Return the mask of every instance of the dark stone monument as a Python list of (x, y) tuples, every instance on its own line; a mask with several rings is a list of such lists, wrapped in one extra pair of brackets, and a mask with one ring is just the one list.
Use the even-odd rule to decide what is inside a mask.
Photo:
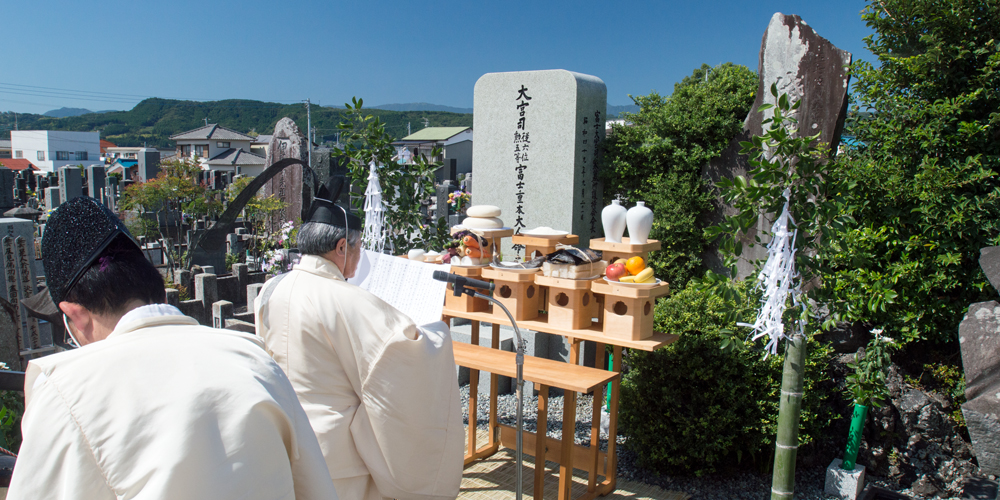
[(69, 167), (63, 167), (59, 168), (59, 179), (60, 197), (61, 203), (84, 195), (83, 186), (82, 170), (74, 166)]
[[(764, 103), (775, 104), (776, 100), (770, 93), (771, 85), (777, 82), (778, 94), (787, 93), (791, 99), (802, 101), (799, 109), (792, 114), (799, 122), (799, 136), (820, 134), (819, 141), (828, 144), (831, 150), (836, 150), (846, 115), (849, 76), (847, 68), (853, 56), (820, 36), (798, 16), (775, 13), (763, 37), (759, 58), (759, 83), (755, 101), (745, 121), (742, 133), (735, 137), (719, 157), (711, 161), (703, 170), (703, 177), (713, 185), (723, 178), (743, 176), (752, 169), (746, 156), (741, 156), (739, 143), (763, 134), (763, 120), (774, 115), (772, 110), (760, 114), (757, 110)], [(754, 273), (754, 261), (767, 257), (765, 245), (749, 246), (757, 235), (754, 230), (744, 237), (744, 251), (738, 263), (738, 273), (741, 278)], [(733, 207), (724, 203), (719, 196), (709, 223), (718, 223), (727, 215), (735, 214)], [(721, 261), (713, 248), (704, 255), (706, 264), (717, 271), (723, 270)]]
[(160, 158), (160, 154), (158, 150), (151, 148), (142, 148), (137, 154), (137, 162), (136, 181), (140, 182), (144, 182), (153, 178), (159, 173)]
[[(965, 391), (967, 402), (961, 406), (981, 473), (995, 476), (1000, 474), (1000, 358), (996, 357), (1000, 350), (1000, 303), (993, 301), (972, 304), (959, 327), (960, 344), (966, 383)], [(980, 264), (994, 288), (1000, 280), (1000, 247), (989, 247), (981, 250)]]
[(448, 198), (449, 194), (457, 188), (450, 180), (446, 180), (436, 186), (436, 203), (435, 218), (447, 217), (449, 213), (449, 207)]
[(457, 179), (457, 159), (443, 159), (443, 165), (435, 172), (436, 178), (436, 182), (440, 183), (446, 181), (451, 181), (454, 183)]
[(0, 212), (8, 210), (16, 206), (15, 199), (15, 194), (14, 190), (15, 186), (15, 175), (14, 171), (4, 168), (0, 168)]
[(106, 184), (105, 178), (106, 174), (105, 168), (101, 165), (91, 165), (86, 167), (88, 180), (87, 189), (87, 195), (97, 200), (108, 207), (108, 202), (104, 194), (104, 188)]
[[(303, 198), (308, 196), (303, 180), (303, 168), (299, 165), (293, 165), (281, 171), (265, 184), (265, 196), (274, 195), (288, 205), (269, 220), (270, 230), (274, 231), (278, 230), (283, 222), (300, 216), (303, 205)], [(267, 165), (271, 165), (278, 161), (289, 158), (293, 158), (307, 161), (308, 149), (306, 139), (292, 119), (285, 117), (278, 121), (275, 127), (269, 147), (266, 161)]]

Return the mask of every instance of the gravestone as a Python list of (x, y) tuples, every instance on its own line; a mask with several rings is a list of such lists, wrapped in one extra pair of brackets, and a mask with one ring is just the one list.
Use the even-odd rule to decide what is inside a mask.
[(64, 202), (84, 195), (83, 188), (82, 170), (74, 166), (64, 167), (59, 168), (59, 178), (60, 200)]
[[(959, 338), (966, 384), (965, 393), (967, 402), (962, 405), (962, 410), (981, 473), (985, 475), (1000, 475), (1000, 358), (996, 357), (1000, 349), (1000, 303), (993, 301), (972, 304), (959, 327)], [(1000, 247), (988, 247), (981, 250), (980, 265), (995, 290), (1000, 282)]]
[(47, 187), (44, 192), (45, 210), (47, 211), (52, 210), (58, 207), (61, 203), (61, 187)]
[(7, 300), (13, 307), (13, 316), (18, 347), (23, 350), (37, 349), (42, 346), (37, 318), (29, 316), (26, 310), (20, 301), (36, 294), (36, 278), (34, 266), (34, 222), (16, 218), (0, 218), (0, 296)]
[(455, 190), (456, 188), (451, 181), (447, 180), (436, 186), (436, 204), (435, 217), (437, 218), (448, 217), (450, 204), (449, 206), (448, 200), (449, 194)]
[[(271, 217), (268, 224), (271, 231), (279, 230), (282, 223), (300, 216), (303, 205), (304, 190), (303, 175), (303, 168), (299, 165), (293, 165), (283, 170), (267, 182), (264, 187), (266, 197), (274, 195), (287, 205)], [(305, 138), (295, 123), (291, 118), (285, 117), (277, 122), (270, 142), (266, 160), (268, 167), (278, 161), (289, 158), (295, 158), (306, 162), (308, 154), (308, 146)], [(324, 182), (325, 178), (319, 181)]]
[(16, 371), (23, 371), (19, 347), (18, 332), (13, 305), (5, 299), (0, 299), (0, 362), (5, 363), (8, 369)]
[(0, 168), (0, 213), (8, 210), (16, 206), (14, 189), (15, 185), (15, 172), (5, 168)]
[[(777, 82), (778, 94), (787, 93), (791, 101), (802, 101), (799, 109), (789, 114), (799, 120), (798, 136), (809, 136), (820, 133), (819, 142), (827, 144), (834, 151), (839, 142), (847, 109), (847, 98), (849, 78), (848, 67), (853, 59), (851, 53), (837, 48), (830, 42), (820, 36), (798, 16), (774, 13), (763, 37), (759, 58), (758, 76), (759, 80), (755, 101), (744, 123), (743, 131), (734, 138), (720, 156), (710, 161), (702, 171), (703, 175), (713, 186), (722, 179), (743, 176), (752, 168), (747, 157), (739, 154), (742, 148), (739, 143), (763, 134), (763, 121), (773, 116), (773, 109), (760, 113), (756, 110), (764, 104), (775, 104), (776, 100), (770, 92), (771, 85)], [(758, 229), (753, 229), (743, 237), (743, 252), (738, 262), (738, 274), (741, 279), (755, 272), (753, 262), (767, 257), (765, 245), (748, 246), (755, 241)], [(709, 224), (721, 222), (725, 216), (736, 214), (735, 209), (717, 196), (714, 209), (710, 216)], [(717, 271), (723, 270), (722, 260), (712, 248), (703, 255), (706, 264)], [(758, 227), (768, 226), (771, 222), (761, 222)]]
[(86, 167), (88, 183), (87, 186), (87, 195), (97, 200), (106, 206), (108, 206), (108, 202), (105, 198), (103, 189), (106, 184), (105, 178), (106, 174), (105, 168), (101, 165), (93, 165)]
[(137, 164), (136, 177), (135, 181), (144, 182), (156, 177), (160, 169), (160, 155), (159, 151), (153, 148), (142, 148), (137, 154)]
[[(579, 235), (582, 242), (600, 233), (601, 188), (598, 182), (596, 148), (604, 138), (607, 91), (604, 82), (596, 77), (563, 70), (487, 73), (476, 82), (474, 94), (476, 143), (473, 153), (473, 164), (478, 182), (490, 188), (471, 193), (473, 205), (496, 205), (502, 209), (501, 220), (517, 232), (541, 226), (547, 226)], [(509, 256), (509, 240), (505, 240), (508, 247), (501, 250)]]

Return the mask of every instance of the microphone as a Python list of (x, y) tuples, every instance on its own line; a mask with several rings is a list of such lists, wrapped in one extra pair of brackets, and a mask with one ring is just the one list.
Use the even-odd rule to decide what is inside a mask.
[(432, 276), (435, 280), (447, 282), (454, 284), (456, 288), (461, 287), (467, 287), (481, 289), (491, 292), (493, 291), (495, 287), (494, 283), (487, 282), (442, 271), (434, 271)]

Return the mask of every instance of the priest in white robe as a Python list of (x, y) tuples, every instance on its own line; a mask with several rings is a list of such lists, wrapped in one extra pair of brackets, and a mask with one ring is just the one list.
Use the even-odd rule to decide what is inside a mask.
[(68, 332), (81, 347), (30, 361), (26, 374), (26, 409), (22, 422), (23, 440), (8, 491), (7, 499), (338, 499), (316, 439), (289, 381), (254, 335), (205, 327), (165, 303), (164, 282), (114, 215), (92, 198), (82, 197), (66, 202), (49, 218), (42, 246), (49, 296), (65, 315)]
[(267, 281), (255, 303), (257, 331), (275, 360), (289, 376), (317, 436), (330, 473), (341, 498), (374, 499), (444, 499), (458, 496), (463, 466), (464, 434), (454, 358), (448, 328), (442, 323), (418, 328), (407, 316), (370, 293), (344, 281), (355, 273), (360, 256), (361, 220), (326, 199), (336, 189), (320, 188), (306, 223), (298, 230), (297, 245), (303, 255), (292, 271)]

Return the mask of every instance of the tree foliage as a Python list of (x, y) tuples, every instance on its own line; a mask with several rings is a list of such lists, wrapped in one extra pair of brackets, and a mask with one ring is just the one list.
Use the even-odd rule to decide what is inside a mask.
[[(353, 187), (360, 190), (354, 200), (355, 208), (360, 210), (364, 208), (363, 192), (368, 183), (369, 165), (375, 163), (386, 211), (385, 225), (391, 233), (385, 247), (395, 254), (405, 253), (412, 248), (442, 248), (448, 236), (447, 218), (438, 218), (436, 225), (426, 224), (420, 203), (434, 193), (435, 170), (441, 166), (441, 162), (429, 162), (424, 154), (415, 157), (412, 165), (398, 164), (392, 157), (397, 153), (391, 143), (393, 139), (380, 118), (363, 109), (363, 100), (355, 98), (346, 105), (348, 112), (347, 118), (339, 127), (346, 133), (341, 137), (345, 143), (344, 152), (350, 159), (350, 175)], [(436, 147), (431, 156), (436, 156), (440, 153)]]
[(726, 63), (713, 68), (704, 65), (676, 86), (673, 94), (668, 98), (655, 93), (631, 98), (640, 108), (639, 113), (623, 113), (626, 124), (614, 126), (606, 141), (602, 177), (606, 202), (620, 196), (627, 204), (644, 199), (656, 215), (650, 237), (661, 241), (662, 250), (651, 255), (650, 263), (657, 275), (677, 287), (683, 287), (688, 280), (702, 271), (701, 256), (705, 243), (699, 218), (710, 209), (711, 196), (701, 177), (701, 170), (710, 159), (719, 155), (742, 126), (743, 120), (751, 108), (757, 86), (756, 74), (743, 66)]
[(887, 333), (908, 342), (915, 339), (952, 340), (966, 308), (971, 303), (994, 297), (978, 264), (979, 248), (1000, 244), (1000, 94), (1000, 2), (985, 0), (938, 2), (931, 0), (871, 0), (861, 16), (876, 33), (865, 40), (867, 46), (878, 58), (877, 65), (859, 61), (853, 68), (855, 105), (846, 130), (856, 138), (836, 166), (835, 176), (851, 180), (845, 188), (850, 194), (849, 214), (858, 222), (838, 239), (830, 263), (832, 271), (823, 277), (836, 296), (835, 309), (845, 319), (866, 321), (884, 327)]
[(120, 207), (125, 210), (137, 211), (141, 217), (143, 213), (153, 213), (154, 223), (148, 225), (148, 229), (157, 233), (165, 255), (171, 268), (178, 264), (184, 269), (190, 268), (190, 254), (177, 255), (171, 250), (174, 248), (172, 235), (180, 236), (183, 222), (183, 216), (196, 217), (215, 215), (221, 212), (223, 206), (221, 195), (196, 179), (201, 170), (197, 162), (182, 160), (163, 162), (157, 176), (144, 182), (134, 184), (123, 191), (120, 201)]

